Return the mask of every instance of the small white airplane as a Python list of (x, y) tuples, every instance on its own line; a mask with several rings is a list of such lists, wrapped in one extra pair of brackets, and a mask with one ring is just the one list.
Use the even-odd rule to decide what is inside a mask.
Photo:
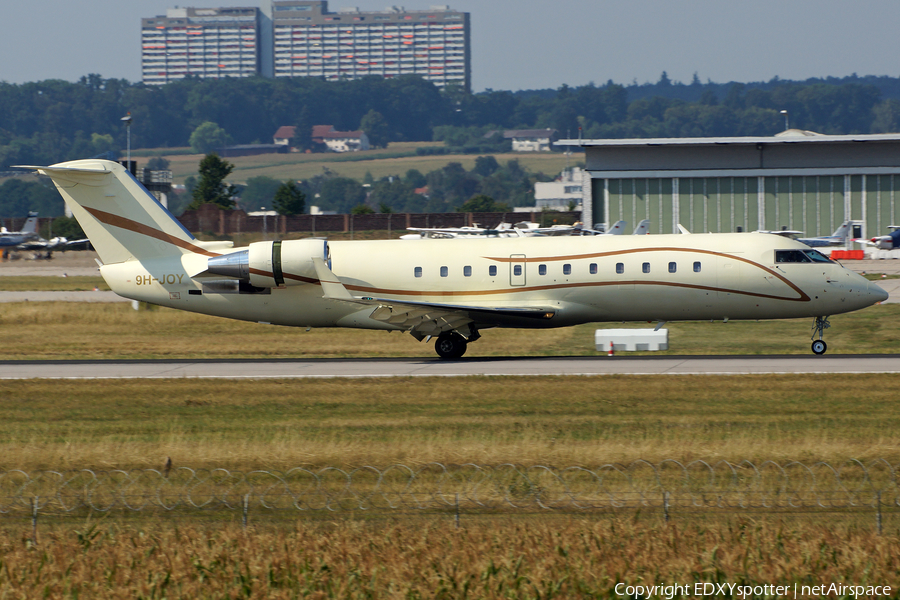
[(58, 250), (64, 250), (87, 245), (88, 239), (75, 240), (71, 241), (64, 237), (55, 237), (49, 240), (44, 239), (37, 233), (38, 213), (30, 212), (22, 230), (18, 232), (8, 232), (5, 227), (0, 228), (0, 248), (27, 251), (40, 251), (49, 253)]
[(6, 248), (17, 247), (27, 242), (37, 240), (41, 237), (37, 234), (38, 213), (34, 212), (30, 212), (21, 231), (11, 232), (4, 227), (0, 227), (0, 248)]
[(845, 246), (850, 233), (850, 229), (851, 225), (849, 221), (843, 223), (832, 235), (807, 238), (800, 237), (805, 233), (801, 231), (791, 230), (786, 229), (771, 231), (759, 231), (759, 233), (767, 233), (784, 236), (800, 242), (810, 247)]
[(858, 239), (854, 241), (868, 245), (870, 245), (883, 250), (890, 250), (896, 248), (900, 248), (900, 226), (892, 225), (888, 228), (892, 230), (889, 235), (873, 237), (869, 240)]
[(649, 220), (645, 219), (640, 221), (638, 225), (634, 230), (632, 235), (645, 235), (649, 234), (650, 222)]
[(520, 237), (471, 240), (461, 245), (437, 240), (331, 241), (312, 239), (257, 242), (235, 249), (230, 242), (203, 242), (193, 237), (123, 166), (113, 162), (90, 159), (32, 168), (51, 177), (100, 256), (100, 272), (113, 291), (126, 298), (209, 315), (288, 326), (357, 328), (406, 331), (419, 341), (437, 337), (435, 348), (441, 358), (459, 358), (484, 330), (495, 327), (552, 328), (591, 322), (815, 318), (812, 351), (819, 355), (827, 351), (822, 336), (830, 315), (859, 310), (889, 297), (880, 287), (801, 243), (777, 236), (758, 234), (703, 234), (697, 235)]
[[(512, 225), (508, 223), (500, 223), (497, 227), (492, 229), (480, 227), (479, 225), (442, 228), (424, 228), (408, 227), (407, 230), (414, 233), (402, 235), (400, 239), (408, 240), (431, 239), (473, 239), (481, 237), (525, 237), (548, 236), (587, 235), (605, 235), (605, 232), (592, 230), (584, 228), (582, 223), (576, 223), (572, 225), (554, 225), (547, 227), (541, 227), (538, 223), (522, 221)], [(626, 221), (618, 221), (607, 234), (614, 235), (621, 235), (624, 231)]]

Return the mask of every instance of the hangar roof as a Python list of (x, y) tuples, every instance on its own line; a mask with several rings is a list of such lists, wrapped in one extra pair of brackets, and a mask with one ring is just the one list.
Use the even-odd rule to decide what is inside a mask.
[(821, 134), (811, 135), (799, 133), (794, 135), (739, 137), (714, 137), (624, 139), (566, 139), (560, 140), (554, 144), (560, 146), (605, 147), (626, 147), (687, 146), (746, 145), (769, 144), (828, 144), (858, 142), (900, 142), (900, 133), (882, 134), (836, 135), (825, 135)]
[(780, 136), (693, 138), (606, 139), (559, 140), (555, 145), (582, 147), (586, 154), (586, 169), (595, 177), (630, 177), (641, 171), (646, 177), (655, 172), (660, 176), (711, 176), (728, 171), (735, 175), (749, 176), (753, 175), (814, 174), (865, 172), (900, 173), (900, 134), (816, 135), (796, 130)]

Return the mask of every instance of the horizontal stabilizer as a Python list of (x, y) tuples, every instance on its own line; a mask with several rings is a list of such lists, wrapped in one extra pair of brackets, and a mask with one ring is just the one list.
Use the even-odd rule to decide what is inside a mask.
[(115, 162), (96, 159), (88, 159), (61, 163), (49, 166), (25, 166), (51, 178), (103, 262), (109, 264), (190, 254), (217, 256), (217, 252), (199, 243), (125, 167)]

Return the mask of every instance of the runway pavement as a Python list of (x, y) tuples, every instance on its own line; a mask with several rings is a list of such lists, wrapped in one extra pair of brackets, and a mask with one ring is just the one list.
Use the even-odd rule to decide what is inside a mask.
[(900, 373), (900, 355), (872, 355), (790, 356), (751, 356), (582, 357), (465, 359), (456, 361), (445, 361), (438, 359), (354, 359), (191, 361), (0, 361), (0, 379), (103, 379), (114, 378), (137, 379), (188, 378), (258, 379), (424, 377), (510, 376), (684, 375), (797, 374), (846, 373)]

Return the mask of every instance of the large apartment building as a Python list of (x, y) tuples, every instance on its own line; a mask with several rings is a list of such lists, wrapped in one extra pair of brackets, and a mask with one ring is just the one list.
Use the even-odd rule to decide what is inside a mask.
[(236, 7), (232, 8), (168, 8), (166, 15), (142, 19), (142, 81), (147, 84), (163, 84), (192, 75), (204, 78), (235, 77), (247, 77), (261, 74), (262, 56), (263, 15), (257, 7)]
[(357, 9), (343, 9), (336, 13), (329, 12), (327, 2), (320, 0), (273, 0), (272, 5), (272, 20), (274, 27), (274, 76), (279, 77), (314, 76), (328, 80), (353, 79), (371, 75), (388, 78), (406, 74), (417, 74), (439, 86), (454, 84), (470, 89), (470, 34), (469, 14), (452, 10), (447, 6), (433, 6), (427, 11), (407, 11), (396, 7), (387, 12), (362, 12)]
[(389, 78), (407, 74), (419, 75), (439, 86), (456, 85), (471, 90), (470, 14), (453, 10), (445, 5), (410, 11), (395, 7), (383, 12), (363, 12), (353, 8), (330, 12), (326, 0), (271, 0), (265, 8), (168, 9), (166, 16), (142, 19), (142, 54), (143, 82), (150, 84), (161, 84), (190, 75), (202, 77), (242, 77), (256, 75), (275, 77), (316, 77), (328, 80), (354, 79), (366, 76)]

